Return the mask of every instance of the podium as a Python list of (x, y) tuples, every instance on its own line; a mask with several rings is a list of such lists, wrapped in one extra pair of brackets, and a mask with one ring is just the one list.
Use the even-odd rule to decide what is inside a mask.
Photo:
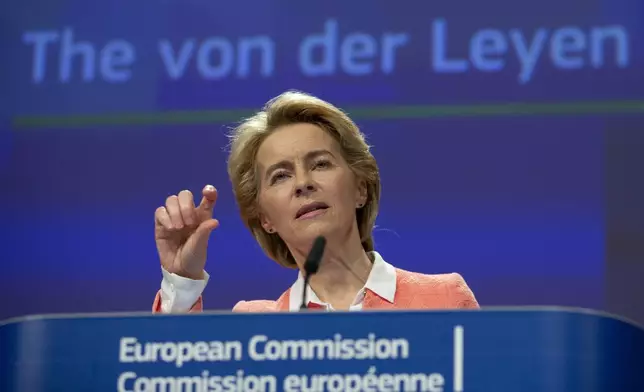
[(130, 314), (87, 314), (56, 316), (35, 316), (6, 321), (0, 325), (0, 392), (74, 391), (361, 391), (475, 391), (506, 392), (644, 391), (644, 329), (626, 320), (584, 309), (548, 308), (490, 308), (481, 310), (445, 311), (399, 311), (327, 312), (313, 311), (294, 313), (248, 314), (222, 312), (184, 315)]

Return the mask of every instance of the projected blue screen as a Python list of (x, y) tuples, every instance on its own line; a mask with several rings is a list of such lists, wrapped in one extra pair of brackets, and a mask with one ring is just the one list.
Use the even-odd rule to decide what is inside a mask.
[(6, 239), (0, 276), (1, 318), (27, 313), (148, 310), (162, 277), (153, 239), (153, 213), (166, 197), (187, 188), (197, 194), (205, 184), (214, 184), (221, 192), (214, 215), (222, 222), (211, 238), (207, 269), (213, 277), (204, 295), (207, 309), (229, 308), (240, 299), (276, 298), (294, 281), (296, 274), (267, 259), (241, 223), (225, 168), (228, 129), (272, 97), (290, 88), (306, 91), (343, 107), (367, 135), (381, 170), (383, 189), (381, 211), (375, 232), (376, 247), (386, 260), (401, 268), (427, 273), (460, 272), (483, 305), (569, 305), (599, 308), (604, 307), (606, 139), (613, 127), (640, 128), (644, 111), (643, 6), (634, 0), (517, 2), (503, 0), (462, 5), (444, 3), (336, 2), (237, 1), (95, 2), (30, 0), (5, 7), (0, 44), (10, 52), (0, 75), (3, 94), (0, 172), (2, 179), (2, 237)]

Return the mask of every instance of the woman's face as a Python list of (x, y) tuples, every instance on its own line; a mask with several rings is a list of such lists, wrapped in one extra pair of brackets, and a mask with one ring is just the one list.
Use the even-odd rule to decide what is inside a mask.
[(257, 158), (260, 179), (259, 202), (262, 226), (268, 231), (277, 232), (286, 243), (295, 244), (308, 243), (318, 236), (346, 235), (353, 228), (357, 228), (355, 211), (359, 204), (364, 204), (366, 200), (366, 187), (359, 184), (343, 157), (338, 143), (324, 130), (314, 124), (298, 123), (278, 128), (264, 140), (258, 151)]

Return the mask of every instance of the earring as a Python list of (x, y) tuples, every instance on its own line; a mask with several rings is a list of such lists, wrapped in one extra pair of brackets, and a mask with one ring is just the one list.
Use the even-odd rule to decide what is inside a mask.
[(274, 230), (272, 228), (268, 228), (270, 229), (267, 229), (268, 233), (272, 234), (273, 232), (274, 234)]
[(365, 205), (363, 203), (359, 203), (357, 206), (359, 208), (361, 208)]

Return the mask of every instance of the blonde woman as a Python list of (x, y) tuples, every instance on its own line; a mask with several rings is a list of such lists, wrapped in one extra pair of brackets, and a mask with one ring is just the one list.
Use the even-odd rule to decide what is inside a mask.
[[(372, 231), (378, 212), (380, 196), (380, 180), (378, 166), (356, 124), (343, 112), (328, 102), (300, 92), (287, 92), (267, 102), (263, 110), (239, 125), (233, 133), (228, 171), (242, 219), (269, 258), (285, 267), (302, 270), (308, 252), (317, 236), (325, 236), (327, 243), (319, 269), (307, 286), (307, 307), (328, 310), (395, 309), (438, 309), (479, 308), (477, 300), (461, 276), (457, 273), (432, 275), (411, 272), (396, 268), (375, 251)], [(213, 215), (217, 194), (216, 189), (209, 184), (203, 189), (201, 201), (196, 206), (192, 193), (185, 190), (167, 198), (165, 205), (157, 209), (155, 215), (155, 237), (162, 268), (163, 280), (153, 305), (153, 311), (169, 313), (203, 310), (202, 293), (210, 276), (204, 271), (210, 233), (220, 225)], [(241, 301), (234, 306), (233, 311), (253, 312), (296, 311), (300, 309), (304, 280), (301, 271), (296, 281), (278, 299)]]

